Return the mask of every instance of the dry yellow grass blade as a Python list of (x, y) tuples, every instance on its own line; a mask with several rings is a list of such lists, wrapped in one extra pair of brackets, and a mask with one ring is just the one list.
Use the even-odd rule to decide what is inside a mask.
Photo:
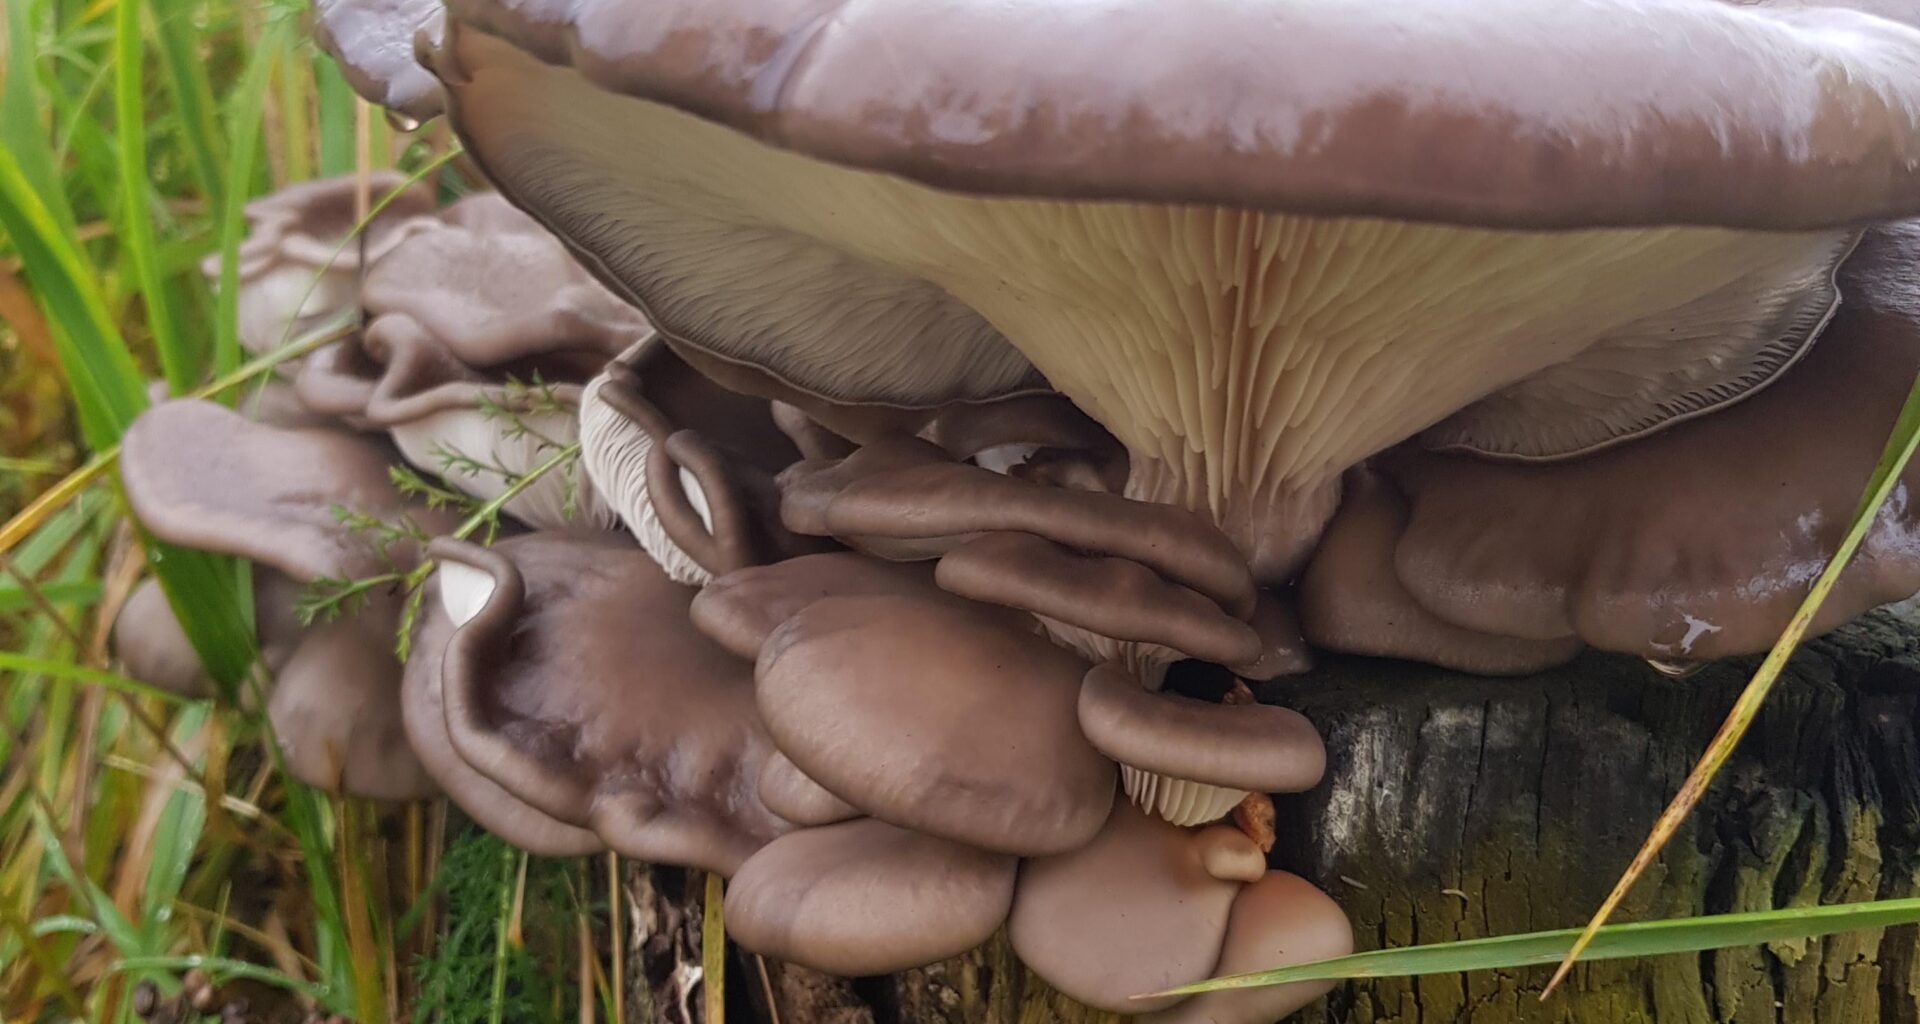
[(1916, 379), (1843, 541), (1738, 699), (1695, 767), (1661, 815), (1627, 869), (1563, 959), (1540, 997), (1544, 1001), (1565, 977), (1624, 898), (1687, 817), (1747, 731), (1785, 665), (1810, 626), (1817, 611), (1860, 546), (1884, 502), (1890, 496), (1920, 442), (1920, 376)]

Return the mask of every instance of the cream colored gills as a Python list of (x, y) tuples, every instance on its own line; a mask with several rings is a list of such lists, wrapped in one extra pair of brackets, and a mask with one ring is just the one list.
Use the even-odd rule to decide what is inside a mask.
[(797, 385), (837, 397), (921, 403), (1017, 388), (1025, 368), (1000, 336), (1131, 449), (1140, 495), (1209, 511), (1251, 551), (1263, 531), (1319, 528), (1275, 519), (1302, 495), (1330, 487), (1340, 471), (1508, 384), (1573, 357), (1622, 328), (1660, 339), (1663, 311), (1727, 304), (1726, 289), (1754, 289), (1757, 303), (1798, 282), (1820, 279), (1847, 245), (1847, 232), (1761, 233), (1702, 227), (1519, 232), (1352, 218), (1317, 218), (1206, 207), (1000, 199), (954, 194), (785, 152), (663, 106), (614, 95), (471, 31), (457, 43), (469, 81), (455, 87), (466, 133), (510, 188), (647, 300), (656, 322), (722, 354), (767, 366)]

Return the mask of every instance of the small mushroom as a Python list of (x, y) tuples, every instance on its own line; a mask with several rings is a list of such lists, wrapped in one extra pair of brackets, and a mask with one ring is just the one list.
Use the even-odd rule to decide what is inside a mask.
[(174, 613), (157, 579), (150, 578), (141, 582), (130, 594), (114, 621), (112, 633), (113, 647), (125, 674), (129, 677), (186, 697), (195, 698), (211, 697), (216, 691), (216, 687)]
[(390, 483), (388, 452), (364, 437), (330, 430), (288, 430), (255, 424), (223, 407), (202, 400), (177, 400), (154, 406), (136, 418), (123, 439), (119, 470), (129, 505), (139, 522), (161, 539), (187, 547), (237, 555), (277, 569), (303, 583), (320, 578), (350, 579), (378, 575), (394, 561), (410, 562), (417, 554), (405, 540), (386, 544), (341, 522), (340, 510), (379, 521), (409, 518), (428, 533), (451, 531), (454, 517), (413, 504)]
[(1133, 1014), (1172, 1005), (1173, 999), (1133, 1000), (1133, 996), (1203, 980), (1218, 961), (1233, 902), (1243, 885), (1236, 877), (1220, 878), (1209, 873), (1203, 856), (1209, 841), (1125, 804), (1116, 807), (1097, 837), (1077, 850), (1023, 861), (1007, 926), (1013, 950), (1028, 967), (1066, 995), (1096, 1008)]
[[(443, 217), (398, 243), (366, 276), (363, 301), (371, 320), (359, 342), (336, 346), (311, 358), (295, 382), (303, 403), (361, 428), (388, 432), (410, 462), (478, 500), (491, 500), (577, 438), (581, 385), (609, 358), (652, 331), (641, 317), (589, 278), (555, 240), (492, 193), (463, 198)], [(572, 466), (546, 475), (508, 501), (506, 512), (536, 528), (611, 527), (614, 514)]]
[(866, 817), (822, 827), (802, 829), (773, 840), (741, 865), (725, 896), (727, 935), (747, 950), (835, 974), (850, 976), (885, 974), (921, 966), (967, 951), (985, 941), (1006, 920), (1014, 889), (1017, 858), (974, 849)]
[(1075, 691), (1085, 663), (1037, 636), (1015, 618), (985, 607), (917, 597), (828, 597), (806, 607), (774, 631), (761, 651), (755, 674), (758, 707), (777, 745), (803, 772), (838, 797), (880, 820), (980, 848), (1025, 856), (1075, 849), (1096, 833), (1112, 804), (1114, 769), (1081, 735), (1074, 711)]
[(1096, 748), (1122, 765), (1122, 779), (1128, 795), (1138, 804), (1177, 824), (1190, 825), (1215, 820), (1227, 813), (1249, 793), (1301, 792), (1317, 784), (1325, 769), (1325, 749), (1311, 723), (1290, 709), (1257, 704), (1216, 704), (1143, 688), (1137, 678), (1111, 661), (1089, 670), (1079, 693), (1078, 712), (1081, 729)]
[(935, 577), (942, 588), (971, 599), (1020, 609), (1112, 639), (1166, 647), (1187, 657), (1228, 664), (1255, 662), (1262, 654), (1261, 638), (1247, 623), (1226, 613), (1218, 604), (1198, 592), (1169, 581), (1141, 563), (1125, 559), (1081, 554), (1066, 546), (1032, 534), (990, 531), (965, 542), (941, 557)]
[(789, 827), (760, 802), (758, 781), (762, 763), (772, 750), (755, 712), (751, 666), (703, 638), (686, 620), (693, 589), (670, 581), (646, 554), (619, 536), (537, 533), (504, 540), (491, 549), (444, 539), (434, 542), (443, 602), (456, 626), (444, 649), (441, 673), (446, 726), (452, 747), (469, 765), (532, 807), (560, 821), (589, 829), (626, 856), (731, 873), (754, 851)]
[[(432, 223), (433, 195), (425, 185), (406, 186), (406, 178), (395, 171), (376, 171), (365, 182), (373, 201), (405, 186), (370, 222), (362, 233), (353, 236), (361, 180), (353, 174), (299, 183), (249, 202), (246, 211), (250, 231), (238, 251), (238, 291), (239, 341), (248, 352), (262, 356), (303, 335), (358, 304), (358, 280), (363, 270), (382, 258), (408, 237)], [(215, 254), (202, 263), (202, 273), (217, 283), (221, 270), (221, 259)], [(284, 376), (296, 372), (298, 360), (277, 367)]]
[(275, 672), (266, 710), (289, 773), (326, 791), (387, 800), (419, 799), (437, 794), (437, 788), (417, 758), (404, 732), (400, 702), (402, 664), (392, 653), (400, 616), (400, 597), (384, 594), (372, 597), (356, 612), (310, 627)]
[[(1344, 956), (1353, 951), (1353, 929), (1339, 906), (1327, 895), (1296, 875), (1275, 871), (1241, 889), (1234, 901), (1219, 959), (1209, 976), (1219, 977)], [(1142, 1015), (1141, 1024), (1269, 1024), (1295, 1012), (1334, 988), (1333, 980), (1253, 988), (1218, 990), (1197, 995), (1169, 1008)]]
[(513, 367), (525, 361), (537, 361), (554, 378), (583, 378), (653, 331), (643, 316), (592, 278), (556, 238), (495, 193), (483, 192), (465, 197), (397, 243), (365, 275), (362, 300), (371, 320), (402, 315), (447, 346), (460, 362), (473, 367)]
[(1525, 675), (1567, 662), (1578, 655), (1584, 646), (1577, 637), (1530, 638), (1493, 635), (1455, 625), (1427, 610), (1406, 591), (1394, 568), (1395, 547), (1405, 532), (1408, 515), (1406, 501), (1390, 483), (1371, 474), (1357, 474), (1347, 483), (1340, 508), (1298, 584), (1305, 637), (1321, 647), (1352, 653), (1403, 658), (1485, 675)]

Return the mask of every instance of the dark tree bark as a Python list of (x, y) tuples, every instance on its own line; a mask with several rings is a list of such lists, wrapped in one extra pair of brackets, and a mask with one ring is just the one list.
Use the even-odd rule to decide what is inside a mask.
[[(1313, 794), (1281, 801), (1277, 864), (1314, 878), (1349, 910), (1361, 949), (1576, 926), (1597, 906), (1724, 717), (1755, 663), (1727, 663), (1676, 681), (1632, 659), (1592, 654), (1563, 669), (1524, 679), (1482, 679), (1401, 663), (1330, 657), (1310, 676), (1261, 687), (1261, 698), (1302, 709), (1328, 737), (1329, 779)], [(1920, 742), (1914, 729), (1920, 693), (1920, 613), (1880, 613), (1803, 649), (1701, 807), (1631, 896), (1617, 921), (1912, 895), (1920, 891)], [(1585, 965), (1545, 1004), (1537, 1001), (1546, 968), (1348, 984), (1295, 1018), (1303, 1024), (1573, 1024), (1920, 1024), (1920, 964), (1912, 928), (1701, 954)], [(812, 1024), (1046, 1024), (1112, 1020), (1068, 1002), (1021, 969), (1001, 938), (967, 956), (889, 978), (841, 981), (734, 952), (728, 966), (729, 1010), (733, 1020)], [(677, 969), (660, 955), (698, 958), (698, 895), (643, 871), (630, 880), (642, 917), (678, 923), (680, 940), (636, 936), (630, 974), (635, 989), (653, 990)]]

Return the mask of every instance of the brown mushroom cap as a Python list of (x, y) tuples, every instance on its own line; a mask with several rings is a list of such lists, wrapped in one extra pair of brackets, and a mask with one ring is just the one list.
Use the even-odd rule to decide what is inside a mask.
[(424, 769), (460, 808), (489, 832), (522, 849), (542, 856), (579, 856), (604, 851), (606, 845), (590, 831), (557, 820), (532, 807), (473, 768), (455, 751), (448, 734), (442, 692), (442, 657), (454, 627), (435, 581), (430, 580), (404, 672), (401, 693), (402, 720), (409, 740)]
[[(682, 107), (800, 152), (966, 191), (1153, 201), (1202, 201), (1372, 216), (1427, 217), (1539, 227), (1674, 220), (1792, 227), (1876, 218), (1920, 203), (1920, 183), (1899, 174), (1920, 151), (1912, 119), (1914, 36), (1846, 10), (1785, 5), (1773, 9), (1679, 2), (1637, 6), (1593, 0), (1546, 9), (1519, 1), (1456, 7), (1407, 2), (1357, 9), (1218, 3), (1191, 19), (1144, 1), (1086, 9), (950, 2), (866, 6), (821, 30), (821, 4), (675, 3), (638, 8), (612, 0), (558, 0), (534, 9), (497, 0), (456, 0), (453, 20), (553, 62), (573, 65), (603, 88)], [(771, 48), (805, 38), (812, 43), (791, 62), (701, 60), (726, 41)], [(1809, 176), (1806, 165), (1825, 139), (1866, 137), (1882, 146), (1835, 153), (1830, 177)], [(1499, 60), (1498, 73), (1461, 78), (1459, 64)], [(1558, 137), (1535, 139), (1515, 127), (1558, 124)], [(882, 47), (899, 58), (876, 66), (869, 56)], [(1094, 52), (1155, 62), (1117, 65)], [(1092, 49), (1061, 52), (1062, 39), (1078, 39)], [(1660, 46), (1648, 46), (1646, 27), (1659, 26)], [(594, 30), (624, 16), (621, 33)]]
[(939, 594), (925, 565), (884, 561), (849, 552), (832, 552), (805, 556), (728, 573), (702, 588), (691, 604), (691, 617), (695, 626), (730, 652), (747, 659), (757, 659), (768, 637), (781, 625), (815, 602), (831, 597), (874, 596), (931, 597)]
[(799, 831), (775, 839), (747, 860), (727, 888), (725, 913), (728, 935), (746, 949), (830, 973), (849, 976), (884, 974), (921, 966), (967, 951), (990, 937), (1007, 916), (1014, 890), (1017, 859), (899, 828), (869, 817)]
[[(1547, 466), (1489, 462), (1402, 448), (1379, 464), (1408, 497), (1412, 514), (1394, 552), (1395, 574), (1415, 601), (1441, 619), (1469, 629), (1542, 639), (1575, 635), (1595, 647), (1657, 658), (1705, 659), (1765, 649), (1776, 638), (1842, 536), (1900, 409), (1920, 353), (1920, 307), (1912, 283), (1920, 267), (1920, 226), (1908, 223), (1870, 231), (1840, 278), (1847, 300), (1819, 344), (1776, 384), (1731, 409), (1578, 461)], [(1910, 469), (1813, 625), (1818, 633), (1876, 605), (1904, 598), (1920, 587), (1920, 521), (1908, 490), (1920, 482), (1920, 470)]]
[(490, 549), (442, 539), (434, 543), (443, 598), (456, 627), (444, 651), (441, 684), (450, 743), (466, 762), (527, 803), (558, 820), (590, 828), (620, 853), (648, 860), (732, 872), (748, 855), (788, 827), (762, 804), (757, 791), (761, 763), (772, 749), (754, 711), (750, 666), (698, 635), (685, 618), (693, 590), (670, 581), (646, 554), (618, 537), (537, 533), (505, 540)]
[(1269, 586), (1292, 577), (1335, 504), (1342, 471), (1494, 395), (1446, 441), (1537, 459), (1591, 450), (1725, 404), (1770, 382), (1802, 352), (1833, 306), (1832, 273), (1865, 221), (1920, 211), (1920, 31), (1852, 11), (1679, 0), (1492, 1), (1464, 12), (1447, 0), (1406, 0), (1363, 6), (1217, 0), (1196, 11), (1147, 0), (1091, 5), (886, 0), (865, 4), (595, 0), (456, 0), (434, 65), (467, 148), (507, 193), (581, 251), (676, 344), (833, 402), (924, 409), (1052, 387), (1109, 429), (1129, 450), (1127, 495), (1199, 510), (1225, 531)]
[(445, 14), (437, 0), (315, 0), (315, 36), (321, 47), (336, 58), (350, 85), (365, 99), (419, 121), (440, 114), (442, 102), (439, 85), (415, 57), (415, 38), (419, 35), (438, 41)]
[(1023, 861), (1007, 928), (1013, 950), (1028, 967), (1066, 995), (1094, 1007), (1119, 1012), (1141, 1012), (1171, 1004), (1171, 1000), (1138, 1001), (1130, 997), (1208, 978), (1219, 956), (1232, 904), (1243, 884), (1209, 874), (1201, 859), (1206, 843), (1190, 831), (1151, 817), (1124, 803), (1116, 807), (1099, 834), (1079, 850)]
[[(1217, 977), (1291, 965), (1346, 955), (1353, 949), (1352, 927), (1338, 905), (1328, 896), (1298, 876), (1276, 871), (1243, 888), (1235, 898), (1218, 964), (1211, 973)], [(1203, 993), (1168, 1008), (1142, 1016), (1142, 1024), (1269, 1024), (1290, 1014), (1330, 991), (1336, 983), (1326, 980), (1257, 988), (1226, 989)]]
[(1302, 625), (1307, 639), (1320, 646), (1350, 653), (1403, 658), (1484, 675), (1525, 675), (1567, 662), (1578, 655), (1584, 646), (1576, 636), (1536, 639), (1493, 635), (1454, 625), (1422, 607), (1399, 581), (1394, 565), (1395, 546), (1403, 535), (1408, 515), (1406, 501), (1390, 483), (1369, 473), (1349, 477), (1340, 509), (1329, 526), (1298, 585)]
[(1263, 793), (1304, 791), (1317, 784), (1325, 770), (1325, 748), (1311, 722), (1290, 709), (1258, 704), (1219, 704), (1146, 689), (1138, 680), (1113, 662), (1089, 670), (1079, 693), (1078, 720), (1090, 743), (1123, 764), (1175, 778)]
[[(176, 400), (152, 407), (135, 419), (123, 438), (119, 468), (129, 504), (138, 520), (158, 538), (187, 547), (236, 555), (276, 568), (301, 582), (322, 578), (361, 578), (384, 572), (389, 563), (372, 538), (341, 523), (337, 508), (388, 521), (408, 516), (429, 533), (451, 531), (455, 517), (411, 504), (388, 480), (389, 452), (362, 436), (326, 430), (284, 430), (252, 423), (226, 408), (201, 400)], [(387, 549), (394, 560), (408, 562), (415, 555), (403, 541)]]
[(881, 820), (984, 849), (1028, 855), (1069, 850), (1089, 840), (1109, 813), (1115, 769), (1081, 737), (1074, 710), (1076, 681), (1085, 663), (1029, 631), (1016, 620), (986, 608), (914, 597), (828, 597), (811, 604), (773, 632), (762, 651), (755, 671), (758, 707), (782, 753), (829, 791)]

